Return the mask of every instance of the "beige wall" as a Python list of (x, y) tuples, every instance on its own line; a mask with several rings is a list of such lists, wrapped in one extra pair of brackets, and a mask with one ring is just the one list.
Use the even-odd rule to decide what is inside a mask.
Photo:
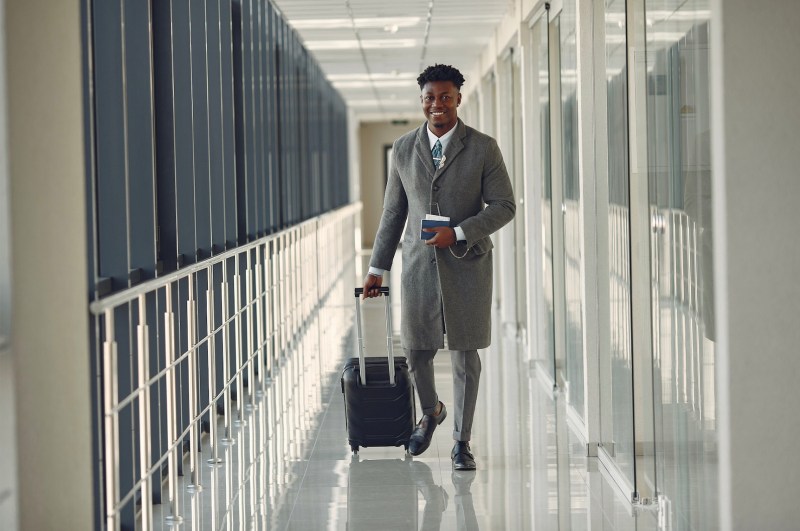
[(9, 203), (8, 192), (8, 162), (6, 124), (6, 85), (4, 41), (4, 0), (0, 0), (0, 529), (14, 530), (18, 528), (17, 517), (17, 502), (16, 439), (14, 402), (13, 361), (7, 343), (10, 334), (11, 286), (9, 266), (10, 234), (8, 212)]
[(407, 132), (420, 126), (424, 118), (420, 112), (420, 121), (411, 121), (405, 125), (394, 125), (389, 122), (363, 122), (359, 129), (360, 161), (360, 177), (361, 199), (363, 203), (362, 218), (362, 248), (372, 248), (382, 212), (384, 188), (385, 161), (384, 159), (385, 145), (391, 145), (394, 140)]
[(12, 349), (16, 395), (19, 490), (19, 527), (24, 530), (93, 529), (91, 425), (86, 231), (81, 22), (81, 0), (5, 0), (5, 35), (9, 151), (12, 296)]

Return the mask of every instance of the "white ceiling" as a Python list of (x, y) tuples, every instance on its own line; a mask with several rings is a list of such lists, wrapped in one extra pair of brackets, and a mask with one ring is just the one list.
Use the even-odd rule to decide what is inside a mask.
[[(506, 13), (514, 7), (514, 0), (273, 0), (300, 35), (306, 46), (314, 55), (329, 79), (341, 93), (359, 120), (370, 120), (420, 117), (419, 89), (415, 78), (426, 66), (436, 63), (450, 64), (464, 71), (472, 67), (493, 36), (494, 30)], [(478, 81), (467, 79), (468, 84)]]

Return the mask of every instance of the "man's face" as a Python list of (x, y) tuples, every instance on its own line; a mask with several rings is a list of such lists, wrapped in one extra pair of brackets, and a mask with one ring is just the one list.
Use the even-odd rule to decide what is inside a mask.
[(457, 108), (461, 100), (461, 94), (452, 81), (432, 81), (425, 84), (422, 89), (421, 100), (423, 112), (428, 122), (429, 129), (438, 136), (445, 134), (457, 124)]

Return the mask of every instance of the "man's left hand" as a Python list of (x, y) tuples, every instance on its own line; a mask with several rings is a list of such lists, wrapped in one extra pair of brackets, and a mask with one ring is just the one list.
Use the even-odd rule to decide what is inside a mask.
[(446, 248), (456, 244), (456, 234), (454, 229), (450, 227), (432, 227), (434, 228), (423, 229), (427, 232), (436, 234), (430, 239), (426, 240), (426, 245), (433, 246), (440, 248)]

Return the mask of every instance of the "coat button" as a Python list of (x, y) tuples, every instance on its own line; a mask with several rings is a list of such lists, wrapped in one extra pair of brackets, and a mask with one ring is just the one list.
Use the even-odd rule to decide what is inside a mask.
[(438, 186), (434, 186), (433, 189), (433, 191), (439, 191), (439, 187)]
[(431, 259), (431, 264), (435, 264), (436, 262), (436, 260), (435, 259)]

